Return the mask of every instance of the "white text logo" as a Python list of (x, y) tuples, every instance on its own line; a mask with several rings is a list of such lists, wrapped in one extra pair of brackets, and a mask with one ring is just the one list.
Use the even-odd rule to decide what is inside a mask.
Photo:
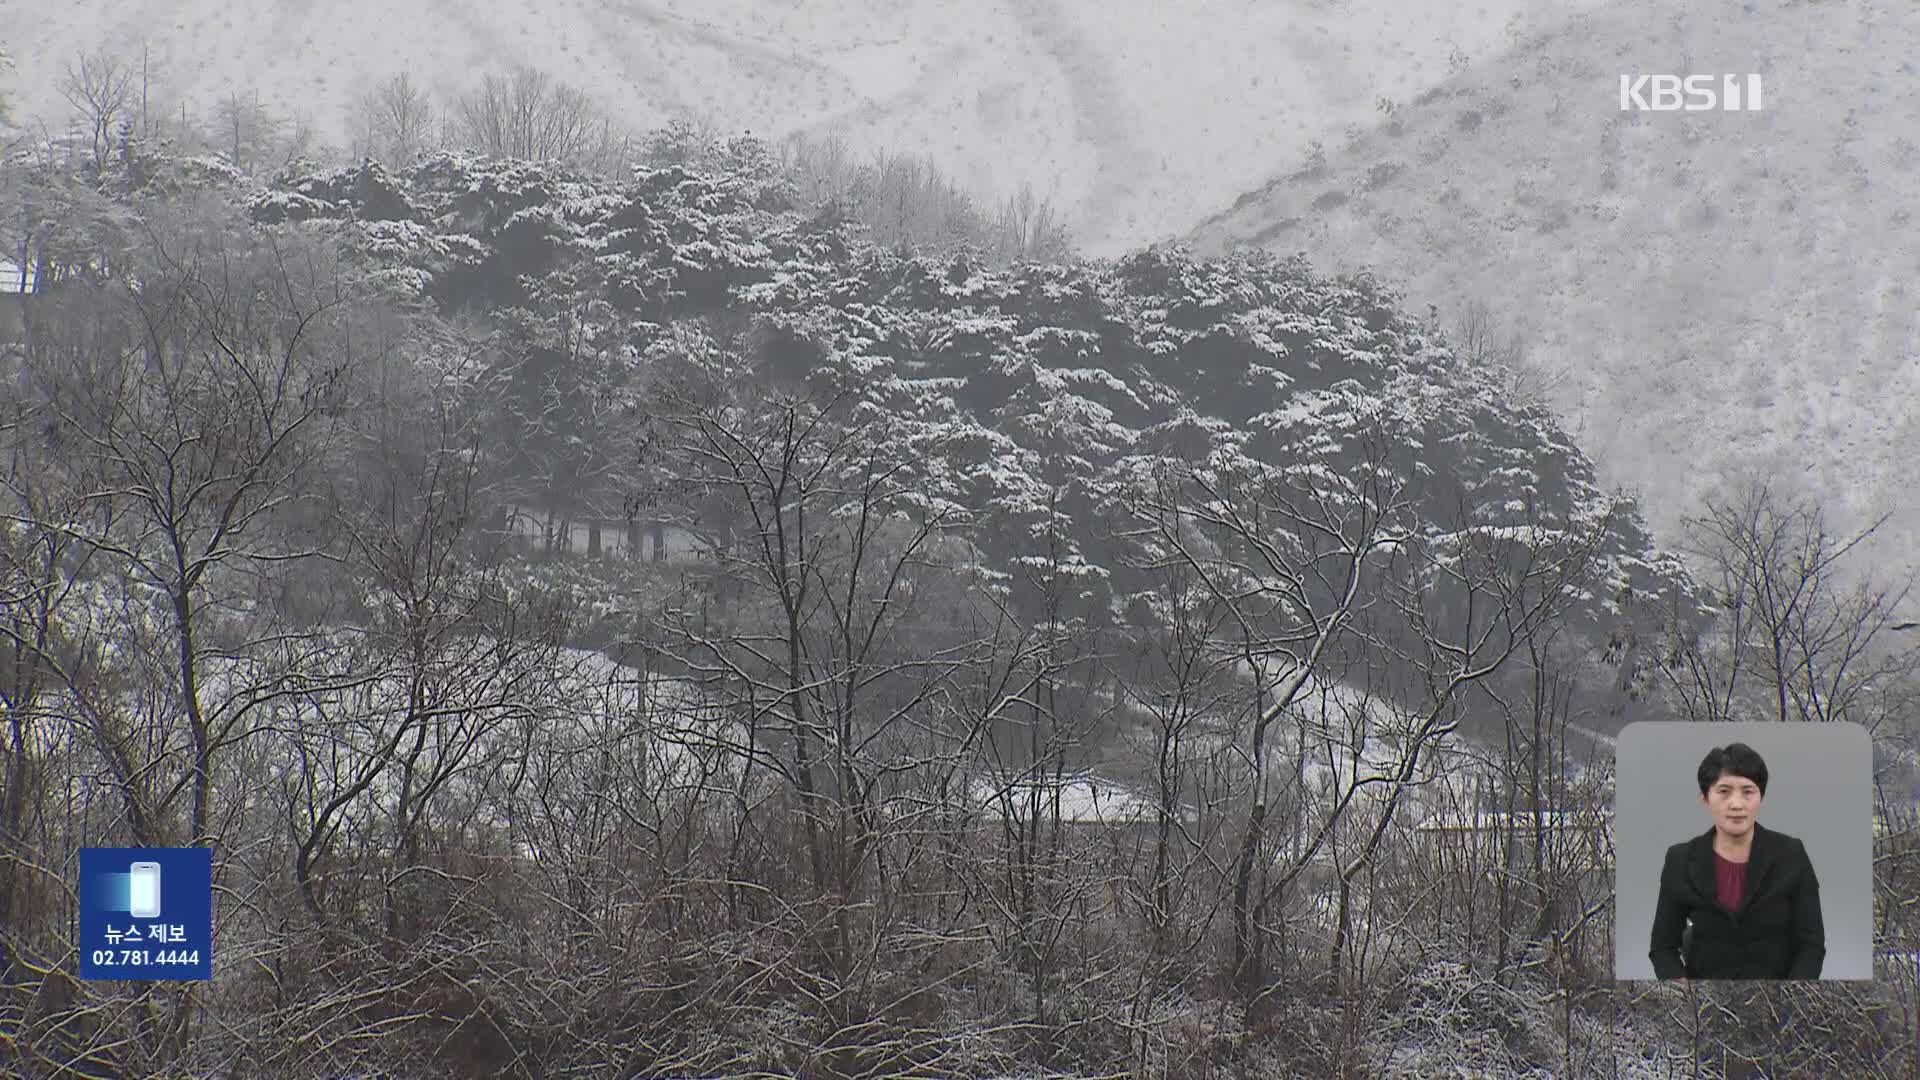
[(1620, 107), (1621, 111), (1701, 111), (1718, 109), (1726, 111), (1758, 111), (1762, 106), (1762, 83), (1760, 74), (1727, 74), (1722, 76), (1704, 75), (1620, 75)]

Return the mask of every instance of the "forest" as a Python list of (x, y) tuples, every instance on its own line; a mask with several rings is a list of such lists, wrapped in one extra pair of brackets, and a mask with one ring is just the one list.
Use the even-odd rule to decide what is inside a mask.
[[(504, 77), (471, 100), (461, 148), (388, 117), (353, 159), (261, 161), (140, 131), (116, 112), (82, 138), (17, 144), (0, 185), (18, 287), (0, 339), (0, 1069), (23, 1076), (1441, 1076), (1912, 1075), (1916, 1045), (1916, 651), (1897, 583), (1876, 582), (1815, 507), (1756, 486), (1695, 509), (1687, 548), (1664, 551), (1548, 410), (1522, 393), (1508, 349), (1473, 312), (1416, 316), (1373, 277), (1318, 274), (1308, 258), (1153, 247), (1115, 260), (1081, 259), (1033, 199), (983, 214), (925, 170), (851, 167), (828, 152), (675, 126), (615, 147), (605, 129), (486, 126), (535, 89)], [(1614, 983), (1610, 739), (1635, 719), (1852, 721), (1875, 737), (1877, 982), (1796, 986)], [(217, 876), (215, 978), (207, 983), (84, 982), (75, 978), (74, 877), (83, 846), (208, 846)]]

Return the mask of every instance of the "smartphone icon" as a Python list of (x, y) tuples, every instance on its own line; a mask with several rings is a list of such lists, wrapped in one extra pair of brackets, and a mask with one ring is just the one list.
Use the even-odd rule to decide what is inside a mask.
[(158, 862), (135, 862), (130, 865), (129, 880), (129, 896), (130, 914), (135, 918), (157, 918), (161, 912), (161, 868)]

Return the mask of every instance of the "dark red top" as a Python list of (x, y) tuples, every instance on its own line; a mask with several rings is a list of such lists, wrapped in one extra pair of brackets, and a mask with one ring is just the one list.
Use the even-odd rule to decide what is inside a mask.
[(1730, 861), (1714, 852), (1717, 900), (1720, 905), (1730, 912), (1738, 911), (1745, 890), (1747, 863)]

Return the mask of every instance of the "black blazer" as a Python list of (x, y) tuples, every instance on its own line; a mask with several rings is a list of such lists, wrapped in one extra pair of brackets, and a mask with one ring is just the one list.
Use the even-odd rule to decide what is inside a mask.
[(1651, 935), (1650, 955), (1658, 979), (1818, 979), (1825, 958), (1824, 935), (1817, 877), (1801, 840), (1763, 828), (1756, 822), (1743, 899), (1738, 911), (1730, 914), (1718, 904), (1712, 846), (1714, 830), (1667, 849)]

